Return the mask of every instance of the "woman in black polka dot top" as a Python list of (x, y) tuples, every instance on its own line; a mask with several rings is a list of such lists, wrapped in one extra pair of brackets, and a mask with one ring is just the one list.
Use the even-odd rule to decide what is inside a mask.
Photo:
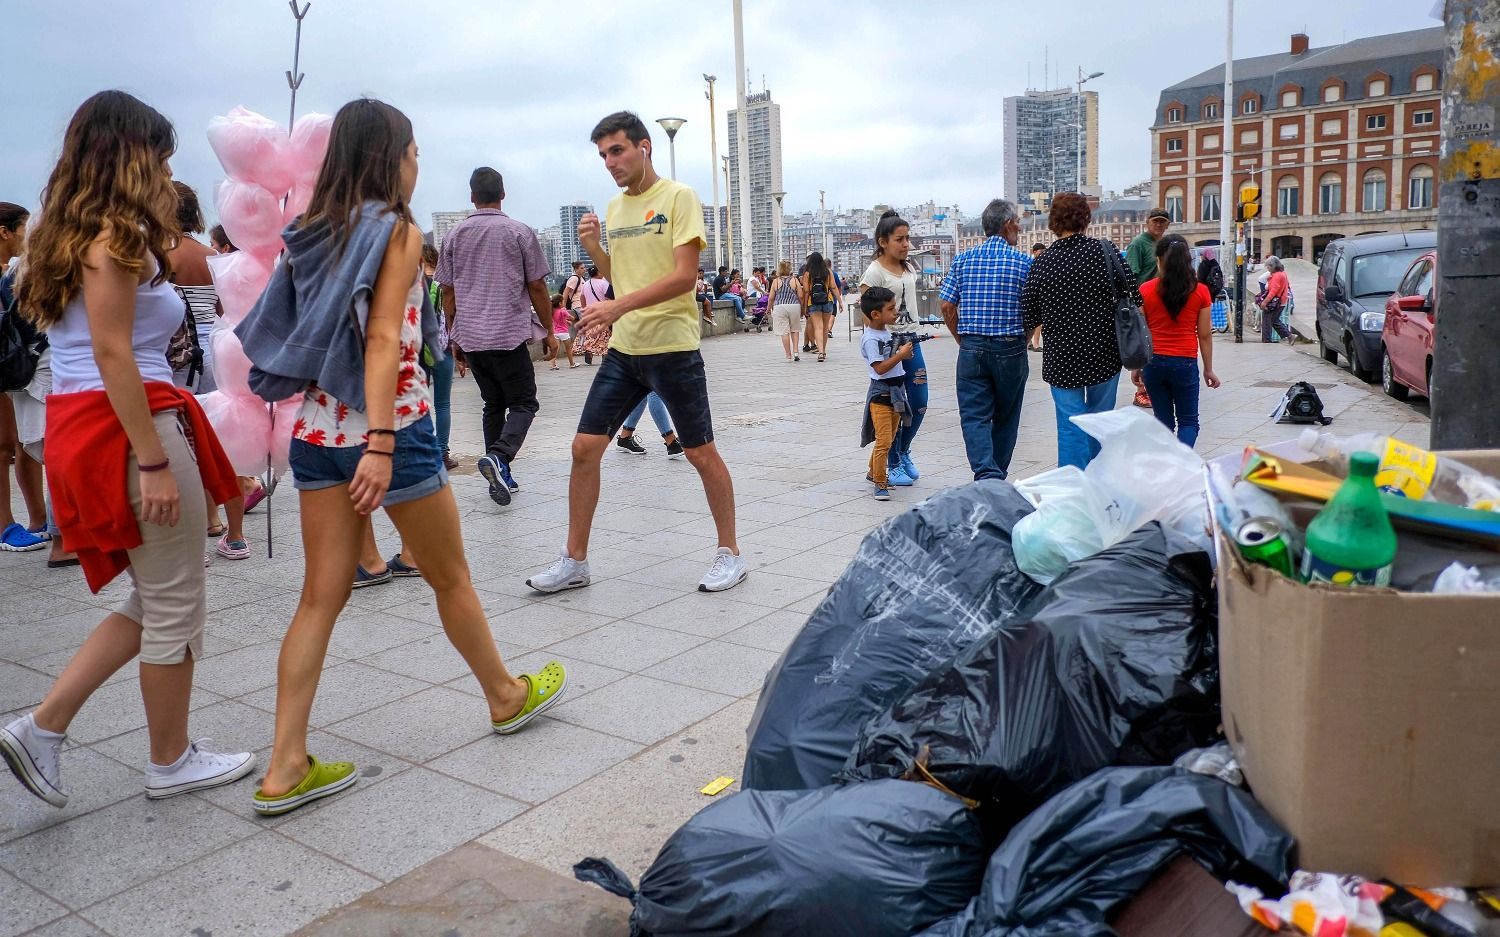
[(1099, 451), (1097, 443), (1069, 420), (1071, 416), (1114, 409), (1121, 364), (1114, 324), (1115, 282), (1111, 272), (1110, 253), (1119, 251), (1109, 242), (1088, 237), (1084, 232), (1092, 218), (1086, 198), (1076, 193), (1063, 193), (1053, 197), (1048, 226), (1057, 239), (1033, 261), (1022, 295), (1024, 324), (1028, 334), (1040, 326), (1044, 339), (1042, 377), (1051, 387), (1057, 416), (1058, 464), (1085, 467)]

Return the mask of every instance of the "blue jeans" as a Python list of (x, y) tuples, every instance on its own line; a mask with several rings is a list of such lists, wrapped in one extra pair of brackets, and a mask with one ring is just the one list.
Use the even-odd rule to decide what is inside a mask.
[[(395, 448), (389, 460), (392, 464), (392, 476), (382, 504), (389, 506), (416, 500), (435, 493), (449, 483), (431, 418), (425, 416), (395, 433)], [(363, 454), (363, 446), (338, 447), (317, 445), (293, 438), (290, 445), (289, 461), (296, 490), (319, 490), (350, 484)]]
[(904, 386), (911, 412), (911, 421), (909, 425), (898, 427), (888, 460), (888, 466), (893, 467), (899, 464), (901, 455), (909, 455), (913, 441), (921, 425), (928, 405), (929, 397), (926, 366), (921, 343), (916, 343), (912, 357), (903, 363), (905, 373)]
[(1010, 337), (962, 335), (957, 365), (956, 388), (964, 443), (975, 480), (1006, 477), (1017, 439), (1023, 396), (1029, 373), (1025, 336)]
[(436, 433), (441, 450), (445, 455), (449, 452), (451, 391), (454, 377), (455, 363), (450, 353), (430, 368), (432, 383)]
[(1081, 469), (1086, 467), (1099, 452), (1099, 443), (1074, 424), (1070, 418), (1079, 414), (1105, 412), (1115, 407), (1119, 373), (1100, 383), (1080, 388), (1051, 388), (1056, 411), (1059, 466), (1073, 465)]
[(746, 318), (743, 299), (739, 295), (726, 292), (717, 298), (731, 301), (734, 306), (736, 318), (742, 321)]
[(664, 438), (674, 432), (670, 416), (664, 404), (654, 391), (649, 393), (626, 419), (622, 428), (634, 432), (640, 421), (648, 405), (653, 421)]
[(1199, 369), (1196, 357), (1156, 355), (1143, 370), (1142, 377), (1156, 418), (1170, 430), (1174, 430), (1179, 441), (1192, 448), (1199, 434)]

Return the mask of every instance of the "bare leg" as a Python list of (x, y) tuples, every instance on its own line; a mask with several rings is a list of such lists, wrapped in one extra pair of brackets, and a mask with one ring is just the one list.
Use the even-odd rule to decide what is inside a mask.
[[(244, 499), (243, 495), (232, 499), (224, 505), (227, 522), (227, 532), (230, 540), (245, 540), (244, 529)], [(241, 487), (243, 491), (244, 485), (242, 479)]]
[(182, 755), (188, 744), (187, 727), (191, 696), (194, 662), (190, 650), (181, 663), (165, 665), (142, 662), (140, 666), (141, 692), (145, 707), (150, 743), (150, 759), (155, 765), (166, 766), (174, 764)]
[(65, 732), (85, 702), (105, 681), (139, 654), (141, 641), (141, 625), (117, 613), (110, 613), (93, 631), (80, 649), (76, 652), (34, 713), (37, 724), (46, 731)]
[[(710, 442), (701, 446), (686, 449), (685, 453), (688, 460), (699, 473), (716, 527), (720, 547), (729, 547), (737, 556), (739, 552), (736, 538), (734, 498), (732, 478), (714, 443)], [(597, 501), (597, 481), (595, 489)]]
[(499, 722), (515, 717), (526, 704), (527, 685), (509, 673), (499, 654), (491, 629), (472, 582), (463, 549), (458, 513), (451, 489), (446, 487), (433, 494), (409, 503), (389, 506), (387, 510), (406, 543), (411, 543), (425, 559), (424, 577), (434, 592), (441, 621), (449, 640), (470, 667), (485, 694), (492, 721)]
[(387, 570), (387, 563), (381, 555), (373, 530), (373, 516), (361, 517), (363, 526), (359, 556), (359, 564), (366, 572), (377, 575)]
[(789, 332), (782, 336), (781, 340), (783, 345), (784, 354), (787, 360), (791, 360), (796, 336), (797, 332)]
[(295, 787), (308, 772), (306, 740), (309, 717), (334, 623), (347, 602), (360, 549), (361, 525), (369, 523), (352, 509), (347, 484), (330, 488), (299, 491), (305, 559), (305, 573), (300, 603), (282, 643), (279, 661), (273, 752), (260, 790), (267, 796), (280, 796)]
[(215, 504), (206, 490), (204, 493), (206, 508), (207, 518), (206, 530), (210, 532), (224, 525), (219, 513), (219, 506)]
[(35, 460), (18, 445), (15, 450), (16, 454), (15, 466), (18, 486), (21, 490), (28, 515), (28, 529), (35, 530), (44, 528), (47, 522), (47, 515), (43, 481), (43, 468), (41, 463)]
[(14, 523), (15, 519), (12, 509), (10, 477), (10, 466), (19, 447), (12, 403), (8, 395), (0, 394), (0, 530)]
[(573, 344), (573, 340), (564, 340), (562, 343), (570, 368), (575, 367)]
[(580, 562), (586, 558), (590, 532), (600, 493), (600, 461), (611, 440), (608, 436), (580, 434), (576, 434), (572, 446), (572, 464), (569, 489), (569, 532), (567, 542), (568, 556)]

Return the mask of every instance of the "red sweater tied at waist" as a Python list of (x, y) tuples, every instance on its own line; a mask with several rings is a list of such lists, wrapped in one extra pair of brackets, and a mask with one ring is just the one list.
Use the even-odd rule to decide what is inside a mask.
[[(127, 474), (132, 447), (105, 391), (86, 391), (46, 397), (45, 469), (53, 503), (53, 519), (61, 534), (63, 550), (77, 553), (90, 588), (95, 594), (130, 565), (127, 551), (141, 545), (140, 523), (130, 503)], [(203, 488), (218, 505), (240, 495), (236, 473), (200, 405), (190, 392), (160, 381), (144, 384), (150, 411), (154, 414), (170, 410), (178, 411), (195, 453)], [(197, 497), (197, 491), (180, 491), (182, 499)]]

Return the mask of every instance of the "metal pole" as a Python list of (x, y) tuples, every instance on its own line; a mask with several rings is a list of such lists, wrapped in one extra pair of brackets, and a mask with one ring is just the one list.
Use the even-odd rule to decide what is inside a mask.
[[(1222, 108), (1221, 153), (1221, 176), (1219, 218), (1219, 250), (1221, 254), (1230, 243), (1230, 207), (1238, 203), (1238, 193), (1232, 193), (1233, 127), (1232, 120), (1235, 103), (1233, 95), (1233, 38), (1234, 0), (1226, 0), (1226, 39), (1224, 85)], [(1243, 342), (1243, 314), (1244, 304), (1242, 272), (1237, 272), (1234, 317), (1234, 342)], [(1232, 258), (1221, 258), (1221, 265), (1224, 260), (1232, 259), (1238, 269), (1240, 261), (1238, 248), (1234, 246)]]
[(779, 263), (783, 256), (783, 224), (782, 205), (786, 192), (779, 191), (772, 194), (776, 207), (776, 214), (774, 219), (775, 245), (775, 261)]
[[(1500, 103), (1500, 81), (1492, 51), (1500, 44), (1500, 0), (1447, 0), (1441, 160), (1438, 206), (1438, 280), (1434, 303), (1442, 308), (1443, 326), (1435, 331), (1429, 394), (1432, 410), (1431, 447), (1437, 449), (1493, 448), (1500, 442), (1500, 415), (1488, 396), (1500, 373), (1494, 317), (1494, 298), (1500, 290), (1500, 238), (1495, 221), (1500, 214), (1500, 136), (1493, 118)], [(1436, 316), (1437, 309), (1407, 312), (1408, 316)]]
[[(726, 215), (732, 217), (733, 205), (733, 192), (729, 185), (729, 156), (721, 156), (723, 173), (725, 182), (726, 202)], [(726, 258), (732, 260), (734, 253), (734, 229), (731, 223), (727, 228), (727, 247)]]
[(750, 214), (754, 201), (750, 192), (749, 152), (748, 139), (750, 121), (747, 110), (743, 15), (743, 0), (733, 0), (734, 33), (738, 118), (737, 148), (740, 219), (741, 252), (741, 269), (747, 271), (752, 269), (752, 230)]
[(675, 133), (669, 133), (670, 176), (671, 179), (675, 181), (677, 177), (675, 163)]
[(1081, 64), (1078, 69), (1078, 91), (1075, 101), (1075, 121), (1077, 125), (1075, 129), (1075, 178), (1076, 192), (1083, 194), (1082, 169), (1082, 157), (1084, 134), (1082, 119), (1082, 89), (1084, 81)]
[(820, 239), (825, 260), (829, 251), (829, 247), (827, 231), (825, 190), (819, 190), (820, 206), (819, 210), (820, 218)]
[(704, 74), (704, 78), (707, 84), (706, 96), (708, 100), (710, 112), (711, 162), (711, 174), (713, 181), (713, 193), (714, 201), (713, 220), (715, 267), (723, 264), (723, 239), (720, 220), (719, 157), (717, 151), (716, 124), (714, 90), (716, 76)]

